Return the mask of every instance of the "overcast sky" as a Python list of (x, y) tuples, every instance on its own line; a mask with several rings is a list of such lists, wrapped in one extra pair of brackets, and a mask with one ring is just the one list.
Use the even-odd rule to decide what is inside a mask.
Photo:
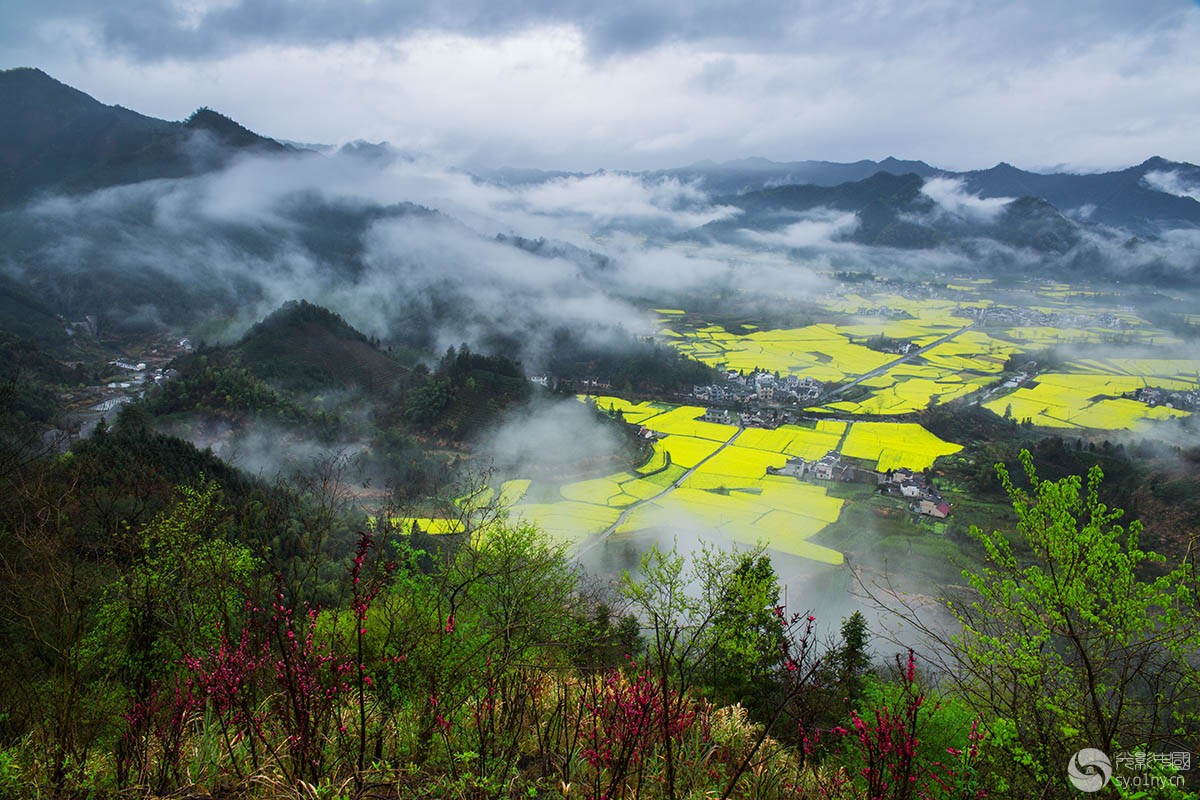
[(1200, 163), (1200, 5), (1182, 0), (992, 0), (779, 0), (464, 0), (3, 0), (0, 66), (35, 66), (101, 100), (167, 119), (181, 119), (201, 104), (209, 106), (268, 136), (306, 142), (382, 141), (466, 166), (509, 165), (580, 170), (677, 166), (700, 160), (763, 156), (774, 160), (918, 158), (948, 169), (982, 168), (1003, 160), (1025, 168), (1093, 170), (1135, 164), (1152, 155)]

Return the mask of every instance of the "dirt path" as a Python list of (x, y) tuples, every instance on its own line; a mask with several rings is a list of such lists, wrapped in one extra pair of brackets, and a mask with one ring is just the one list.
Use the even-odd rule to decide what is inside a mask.
[(824, 394), (811, 405), (816, 406), (822, 405), (865, 380), (881, 375), (898, 365), (905, 363), (944, 343), (957, 337), (973, 327), (977, 324), (973, 322), (968, 325), (944, 336), (929, 344), (902, 356), (895, 360), (868, 372), (845, 384)]
[(738, 430), (715, 450), (660, 492), (648, 498), (637, 501), (624, 509), (615, 522), (603, 531), (595, 536), (593, 541), (581, 548), (579, 552), (585, 552), (593, 548), (617, 530), (627, 519), (634, 510), (642, 505), (656, 501), (678, 488), (693, 474), (702, 466), (736, 441), (740, 435), (744, 432), (744, 428), (739, 426)]

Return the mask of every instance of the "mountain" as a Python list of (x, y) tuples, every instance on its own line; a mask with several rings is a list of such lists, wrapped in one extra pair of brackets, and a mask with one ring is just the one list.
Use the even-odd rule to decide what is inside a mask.
[(37, 342), (43, 347), (59, 349), (70, 340), (66, 322), (12, 278), (0, 273), (0, 330)]
[(799, 184), (831, 186), (864, 180), (880, 172), (886, 172), (895, 175), (914, 174), (927, 178), (946, 173), (921, 161), (900, 160), (890, 157), (880, 161), (864, 160), (848, 163), (810, 160), (790, 162), (775, 162), (762, 158), (749, 158), (718, 163), (706, 161), (683, 167), (642, 173), (652, 179), (671, 178), (695, 184), (700, 188), (715, 194), (737, 194), (774, 187)]
[(27, 197), (39, 189), (55, 185), (68, 178), (88, 171), (109, 160), (129, 157), (173, 129), (173, 123), (151, 118), (117, 106), (105, 106), (86, 94), (59, 82), (37, 69), (19, 68), (0, 72), (0, 107), (5, 110), (0, 119), (0, 203), (9, 203)]
[(155, 178), (187, 176), (219, 167), (240, 151), (283, 153), (293, 149), (256, 134), (210, 109), (200, 109), (185, 122), (171, 122), (145, 116), (121, 107), (106, 105), (32, 67), (0, 71), (0, 178), (0, 206), (10, 206), (49, 189), (82, 191)]
[(704, 226), (703, 233), (721, 237), (740, 230), (771, 231), (782, 230), (810, 212), (832, 209), (856, 214), (858, 224), (848, 238), (864, 244), (911, 248), (929, 247), (938, 243), (942, 237), (933, 226), (916, 221), (931, 217), (935, 209), (935, 201), (921, 192), (925, 180), (917, 174), (896, 175), (886, 172), (878, 172), (863, 180), (848, 182), (829, 187), (812, 184), (780, 186), (718, 198), (717, 203), (742, 209), (742, 213), (736, 217)]
[(1200, 166), (1153, 157), (1138, 165), (1123, 170), (1093, 174), (1043, 174), (1026, 172), (1003, 162), (987, 170), (948, 174), (961, 178), (967, 190), (984, 198), (1029, 196), (1041, 198), (1066, 213), (1086, 221), (1117, 227), (1139, 234), (1154, 234), (1167, 227), (1191, 227), (1200, 225), (1200, 204), (1195, 197), (1181, 196), (1156, 187), (1173, 178), (1183, 186), (1200, 188)]
[[(776, 163), (760, 156), (723, 162), (703, 161), (682, 167), (627, 173), (650, 180), (672, 179), (691, 184), (711, 194), (730, 195), (789, 185), (835, 186), (844, 183), (864, 180), (880, 172), (887, 172), (895, 175), (912, 174), (928, 177), (949, 174), (922, 161), (902, 160), (891, 157), (878, 161), (864, 160), (848, 163), (813, 160)], [(570, 178), (582, 178), (594, 173), (573, 172), (507, 167), (492, 169), (476, 169), (471, 174), (478, 179), (499, 185), (517, 187)]]
[(323, 397), (354, 398), (387, 405), (394, 403), (402, 388), (407, 371), (336, 313), (302, 300), (288, 302), (253, 327), (237, 342), (227, 346), (205, 347), (173, 360), (174, 375), (168, 382), (148, 392), (146, 408), (152, 416), (200, 421), (200, 429), (207, 429), (209, 423), (231, 424), (236, 428), (257, 419), (279, 423), (303, 435), (330, 440), (348, 432), (347, 420), (325, 408)]
[(366, 336), (349, 325), (341, 316), (320, 306), (302, 300), (289, 302), (250, 329), (231, 350), (235, 361), (256, 376), (272, 384), (291, 391), (318, 392), (326, 389), (356, 387), (372, 394), (387, 391), (405, 372), (402, 367), (371, 343)]
[[(325, 190), (320, 170), (296, 169), (303, 181), (273, 185), (169, 180), (218, 169), (247, 153), (286, 157), (301, 151), (256, 133), (211, 109), (201, 108), (183, 122), (167, 122), (104, 104), (34, 69), (13, 69), (0, 76), (0, 327), (34, 340), (56, 355), (81, 346), (66, 331), (76, 322), (118, 333), (169, 328), (203, 336), (206, 322), (219, 318), (243, 323), (256, 307), (300, 294), (343, 311), (373, 309), (353, 322), (417, 348), (432, 348), (446, 325), (470, 332), (477, 345), (512, 354), (530, 352), (529, 315), (511, 311), (574, 269), (586, 280), (604, 282), (604, 290), (625, 291), (623, 272), (607, 255), (514, 229), (488, 238), (437, 211), (403, 202), (385, 205), (368, 192)], [(680, 181), (699, 190), (651, 192), (653, 212), (595, 224), (616, 233), (634, 232), (652, 241), (677, 237), (688, 219), (710, 219), (712, 206), (736, 207), (740, 213), (681, 235), (758, 246), (815, 250), (834, 240), (868, 247), (952, 250), (957, 262), (977, 269), (1066, 269), (1167, 285), (1200, 283), (1192, 239), (1168, 234), (1200, 225), (1200, 166), (1154, 158), (1127, 169), (1093, 175), (1037, 174), (1002, 163), (984, 171), (950, 172), (918, 160), (774, 162), (757, 158), (622, 175), (632, 182)], [(476, 179), (514, 186), (587, 177), (579, 173), (502, 169), (475, 175)], [(355, 144), (344, 152), (364, 171), (406, 156), (381, 145)], [(491, 275), (484, 266), (494, 259), (513, 268)], [(503, 203), (504, 192), (488, 189), (485, 203)], [(23, 201), (58, 194), (55, 203)], [(326, 155), (306, 153), (312, 167)], [(546, 262), (531, 266), (529, 254)]]
[(1029, 172), (1003, 162), (989, 169), (958, 172), (933, 167), (925, 162), (887, 158), (881, 161), (864, 160), (850, 163), (819, 161), (775, 162), (756, 157), (720, 163), (702, 162), (685, 167), (638, 173), (649, 179), (671, 178), (692, 184), (710, 193), (727, 196), (752, 195), (793, 185), (831, 188), (844, 184), (861, 182), (881, 172), (896, 176), (914, 175), (924, 179), (939, 177), (961, 181), (965, 191), (985, 199), (1034, 197), (1052, 205), (1061, 215), (1083, 222), (1120, 228), (1136, 235), (1155, 235), (1168, 228), (1200, 226), (1200, 166), (1153, 157), (1136, 166), (1110, 172), (1087, 174)]
[(716, 203), (740, 209), (742, 213), (730, 219), (705, 225), (699, 233), (725, 239), (741, 231), (778, 232), (793, 224), (829, 210), (854, 213), (857, 223), (843, 234), (844, 239), (861, 244), (919, 250), (957, 241), (986, 238), (1047, 254), (1064, 254), (1080, 242), (1080, 224), (1064, 216), (1047, 200), (1025, 194), (991, 210), (977, 212), (946, 209), (925, 190), (926, 178), (916, 174), (896, 175), (881, 171), (865, 179), (829, 187), (812, 184), (782, 186), (717, 198)]

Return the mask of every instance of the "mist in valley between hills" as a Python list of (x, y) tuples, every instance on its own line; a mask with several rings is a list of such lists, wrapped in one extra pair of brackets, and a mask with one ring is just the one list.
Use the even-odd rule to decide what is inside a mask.
[[(899, 223), (940, 232), (942, 241), (919, 248), (880, 247), (862, 242), (862, 213), (829, 206), (751, 213), (685, 179), (609, 172), (509, 184), (381, 148), (239, 157), (218, 171), (191, 177), (152, 180), (83, 193), (50, 195), (0, 214), (0, 237), (8, 254), (1, 268), (16, 281), (38, 287), (49, 304), (69, 319), (99, 313), (110, 326), (132, 330), (163, 326), (215, 342), (233, 342), (254, 323), (287, 301), (303, 299), (327, 307), (370, 337), (432, 355), (466, 342), (474, 351), (514, 357), (532, 376), (546, 370), (563, 335), (594, 350), (616, 352), (655, 332), (654, 307), (725, 306), (778, 319), (838, 290), (837, 272), (866, 273), (885, 280), (940, 283), (959, 275), (1107, 276), (1115, 292), (1130, 293), (1150, 274), (1170, 288), (1146, 287), (1147, 299), (1172, 314), (1196, 300), (1192, 287), (1200, 276), (1200, 229), (1166, 227), (1158, 236), (1137, 238), (1109, 226), (1086, 224), (1089, 208), (1064, 210), (1079, 222), (1070, 248), (1038, 251), (990, 236), (1014, 198), (978, 196), (953, 176), (924, 178), (920, 196), (896, 213)], [(499, 477), (538, 475), (557, 464), (618, 464), (620, 443), (578, 403), (541, 401), (512, 411), (474, 447), (478, 464), (492, 464)], [(861, 604), (847, 593), (857, 578), (923, 572), (915, 563), (854, 563), (854, 575), (778, 554), (774, 562), (794, 604), (809, 607), (831, 625)], [(218, 454), (256, 475), (285, 475), (320, 459), (348, 458), (347, 479), (366, 486), (373, 478), (353, 465), (363, 442), (292, 442), (271, 428), (254, 428)], [(690, 551), (702, 541), (731, 542), (699, 520), (687, 517), (637, 538), (586, 549), (580, 559), (586, 570), (607, 574), (632, 568), (648, 543)], [(1189, 198), (1196, 188), (1174, 172), (1146, 178), (1157, 190)], [(181, 434), (203, 445), (213, 432), (195, 426)]]

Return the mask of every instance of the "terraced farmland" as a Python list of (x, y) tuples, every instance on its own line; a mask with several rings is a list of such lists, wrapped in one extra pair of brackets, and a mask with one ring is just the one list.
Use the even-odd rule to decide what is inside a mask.
[[(1084, 304), (1098, 293), (1058, 283), (1037, 284), (1025, 291), (1034, 301), (1022, 311), (996, 305), (987, 295), (996, 288), (987, 281), (965, 280), (952, 286), (962, 299), (915, 299), (893, 294), (847, 294), (824, 302), (831, 313), (858, 315), (860, 321), (734, 334), (715, 324), (689, 328), (687, 314), (662, 315), (660, 321), (672, 345), (711, 365), (746, 371), (757, 368), (853, 387), (810, 411), (841, 415), (891, 416), (916, 413), (929, 407), (994, 390), (1012, 356), (1052, 347), (1078, 345), (1094, 350), (1126, 344), (1144, 348), (1179, 345), (1180, 339), (1151, 325), (1126, 308)], [(1124, 357), (1117, 351), (1111, 356), (1079, 358), (1009, 394), (990, 395), (986, 408), (1042, 427), (1116, 430), (1142, 428), (1151, 423), (1185, 415), (1182, 411), (1146, 405), (1120, 396), (1140, 387), (1152, 386), (1170, 390), (1189, 390), (1200, 386), (1200, 360)], [(912, 342), (923, 351), (906, 357), (872, 350), (862, 344), (874, 336)], [(972, 309), (996, 310), (1001, 322), (973, 328)], [(1064, 320), (1059, 327), (1003, 323), (1015, 318)]]
[(743, 335), (735, 335), (718, 326), (709, 326), (694, 330), (672, 330), (678, 335), (669, 341), (680, 350), (707, 364), (731, 370), (751, 371), (758, 369), (790, 375), (805, 375), (823, 382), (838, 382), (869, 372), (890, 362), (894, 357), (852, 342), (849, 336), (833, 325), (821, 324), (799, 328), (751, 332)]
[(915, 470), (922, 470), (931, 466), (938, 457), (955, 453), (963, 448), (959, 445), (945, 442), (916, 423), (854, 422), (842, 447), (843, 455), (875, 463), (877, 471), (887, 471), (905, 467)]
[[(963, 330), (962, 319), (949, 324), (902, 320), (876, 325), (831, 326), (819, 325), (801, 329), (755, 332), (737, 338), (732, 334), (704, 329), (691, 333), (678, 333), (672, 342), (678, 348), (711, 365), (747, 371), (762, 369), (811, 378), (826, 383), (845, 383), (876, 371), (881, 372), (859, 383), (870, 392), (862, 399), (833, 401), (820, 408), (827, 411), (852, 414), (893, 415), (910, 413), (975, 392), (994, 381), (1011, 354), (1021, 351), (1019, 346), (975, 331)], [(895, 354), (875, 351), (857, 342), (879, 334), (912, 341), (920, 346), (927, 346), (951, 334), (955, 338), (934, 346), (915, 358), (903, 359)]]
[(767, 469), (783, 467), (791, 456), (814, 460), (837, 448), (884, 470), (901, 465), (923, 470), (939, 455), (956, 451), (959, 447), (936, 438), (918, 425), (818, 420), (808, 426), (786, 425), (773, 430), (744, 428), (698, 421), (702, 407), (635, 404), (613, 397), (594, 398), (598, 408), (615, 413), (661, 434), (650, 460), (637, 472), (624, 472), (558, 486), (559, 501), (518, 503), (512, 512), (538, 524), (561, 540), (577, 545), (600, 533), (626, 537), (654, 529), (716, 533), (740, 543), (766, 542), (770, 549), (830, 564), (841, 564), (843, 555), (831, 547), (813, 544), (809, 539), (839, 517), (844, 500), (829, 496), (825, 487), (767, 473)]
[[(726, 327), (699, 321), (682, 309), (657, 309), (662, 335), (676, 348), (714, 366), (748, 372), (759, 369), (851, 386), (808, 411), (809, 421), (768, 430), (702, 421), (703, 407), (607, 397), (590, 398), (599, 408), (656, 433), (652, 456), (639, 469), (556, 485), (512, 480), (478, 497), (479, 502), (498, 496), (513, 511), (567, 544), (590, 546), (606, 537), (634, 537), (659, 531), (717, 534), (739, 543), (765, 542), (772, 550), (834, 565), (844, 562), (834, 543), (814, 544), (812, 537), (840, 518), (844, 500), (829, 496), (826, 486), (767, 473), (785, 466), (791, 456), (814, 461), (834, 450), (880, 472), (905, 467), (919, 471), (962, 447), (936, 437), (918, 424), (862, 420), (862, 416), (904, 415), (974, 394), (992, 411), (1048, 428), (1129, 429), (1184, 415), (1188, 412), (1146, 405), (1121, 396), (1143, 386), (1186, 391), (1200, 385), (1200, 360), (1124, 356), (1089, 345), (1119, 337), (1144, 344), (1171, 344), (1176, 339), (1122, 309), (1106, 309), (1103, 318), (1076, 310), (1088, 293), (1049, 283), (1027, 292), (1039, 298), (1027, 313), (995, 305), (986, 295), (996, 289), (986, 280), (965, 280), (948, 287), (958, 299), (914, 299), (892, 294), (845, 295), (825, 301), (828, 308), (843, 316), (839, 322), (764, 331), (743, 321)], [(1033, 373), (1010, 392), (999, 385), (1012, 358), (1046, 346), (1078, 342), (1090, 347), (1044, 374)], [(868, 340), (880, 337), (915, 344), (918, 350), (901, 355), (867, 348)], [(1004, 323), (1014, 320), (1046, 320), (1055, 312), (1059, 318), (1100, 321), (1059, 328)]]
[[(1034, 425), (1055, 428), (1084, 428), (1114, 430), (1142, 428), (1150, 421), (1186, 416), (1189, 412), (1160, 406), (1154, 408), (1120, 395), (1147, 385), (1147, 378), (1142, 376), (1089, 373), (1049, 373), (1039, 375), (1035, 383), (983, 404), (995, 413), (1022, 421), (1029, 419)], [(1152, 384), (1169, 388), (1187, 389), (1196, 386), (1180, 380), (1155, 378)]]

